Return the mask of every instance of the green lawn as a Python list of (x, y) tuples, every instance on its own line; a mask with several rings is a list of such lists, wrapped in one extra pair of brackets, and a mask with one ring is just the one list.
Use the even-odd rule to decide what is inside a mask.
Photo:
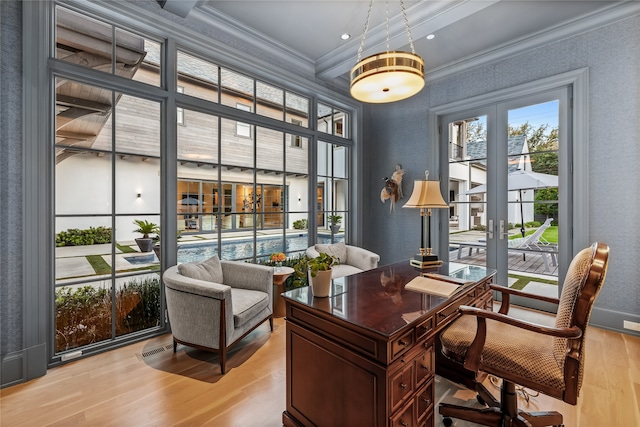
[[(557, 244), (558, 242), (558, 226), (550, 226), (543, 232), (542, 237), (550, 243)], [(537, 229), (530, 229), (525, 232), (525, 236), (533, 234)], [(509, 237), (510, 240), (518, 238), (521, 238), (521, 233), (516, 234)]]

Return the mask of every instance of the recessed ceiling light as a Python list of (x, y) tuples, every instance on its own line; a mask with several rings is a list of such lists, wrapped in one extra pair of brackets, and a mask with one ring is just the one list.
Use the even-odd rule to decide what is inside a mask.
[(428, 40), (431, 40), (435, 38), (435, 35), (434, 34), (430, 34), (426, 36), (427, 41)]
[(340, 38), (343, 40), (347, 40), (351, 38), (351, 35), (347, 33), (345, 33), (340, 36)]

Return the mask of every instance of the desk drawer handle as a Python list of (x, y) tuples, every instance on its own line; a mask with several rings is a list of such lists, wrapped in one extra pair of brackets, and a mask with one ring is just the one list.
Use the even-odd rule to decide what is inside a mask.
[(406, 390), (407, 388), (407, 384), (403, 383), (401, 383), (400, 386), (402, 390)]
[(408, 425), (409, 424), (403, 421), (400, 421), (400, 423), (403, 427), (407, 427)]
[(426, 370), (427, 370), (428, 372), (429, 368), (427, 365), (423, 364), (421, 364), (421, 367)]
[(430, 405), (431, 403), (430, 399), (426, 398), (423, 398), (423, 401), (427, 404), (425, 405)]
[(407, 347), (409, 344), (406, 342), (402, 340), (400, 340), (399, 342), (399, 346), (400, 345), (404, 347)]

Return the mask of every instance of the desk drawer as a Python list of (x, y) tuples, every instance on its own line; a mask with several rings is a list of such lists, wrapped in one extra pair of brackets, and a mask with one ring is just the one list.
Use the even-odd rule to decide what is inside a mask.
[(431, 339), (431, 341), (424, 344), (426, 350), (417, 357), (414, 361), (415, 366), (416, 382), (416, 388), (419, 388), (424, 383), (433, 377), (434, 373), (435, 361), (435, 357), (433, 344)]
[(434, 406), (434, 383), (432, 379), (425, 387), (419, 390), (416, 396), (416, 403), (418, 423), (419, 425), (423, 425), (423, 422), (428, 416), (433, 414)]
[(418, 342), (432, 331), (434, 326), (434, 321), (433, 317), (429, 317), (429, 318), (416, 327), (416, 341)]
[(415, 389), (414, 386), (414, 364), (412, 361), (405, 364), (403, 368), (390, 378), (389, 384), (390, 390), (390, 396), (391, 410), (394, 411), (404, 403), (413, 393)]
[(413, 330), (410, 330), (399, 338), (395, 340), (391, 343), (391, 361), (397, 357), (413, 346), (414, 342), (414, 337)]

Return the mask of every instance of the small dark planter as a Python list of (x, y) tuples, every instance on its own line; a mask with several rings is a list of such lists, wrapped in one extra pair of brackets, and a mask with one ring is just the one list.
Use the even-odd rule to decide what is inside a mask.
[(331, 232), (334, 234), (338, 233), (340, 229), (340, 225), (338, 224), (333, 224), (335, 225), (330, 225)]
[(135, 240), (141, 252), (145, 253), (147, 252), (151, 252), (153, 247), (154, 242), (152, 238), (136, 238)]
[(160, 259), (160, 252), (161, 248), (159, 244), (155, 244), (153, 247), (153, 250), (155, 254), (158, 259), (159, 261)]

